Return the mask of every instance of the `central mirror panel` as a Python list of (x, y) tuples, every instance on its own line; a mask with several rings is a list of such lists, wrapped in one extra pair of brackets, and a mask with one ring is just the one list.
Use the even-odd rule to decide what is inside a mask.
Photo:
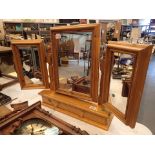
[(52, 46), (51, 51), (52, 55), (52, 62), (50, 66), (51, 71), (50, 72), (51, 86), (50, 84), (52, 90), (57, 93), (63, 94), (77, 98), (91, 101), (96, 102), (98, 101), (98, 91), (99, 73), (99, 69), (100, 35), (100, 24), (78, 24), (80, 25), (75, 25), (55, 27), (51, 27), (51, 34)]
[(112, 51), (112, 62), (113, 62), (111, 67), (112, 67), (111, 77), (110, 84), (110, 95), (109, 100), (112, 105), (124, 114), (126, 113), (126, 110), (129, 97), (132, 82), (132, 78), (134, 70), (134, 66), (136, 58), (134, 54), (117, 51)]
[(24, 46), (20, 45), (21, 46), (18, 46), (19, 53), (22, 67), (22, 71), (24, 78), (25, 84), (28, 85), (43, 85), (43, 79), (41, 71), (39, 55), (38, 50), (39, 50), (37, 46), (35, 45)]
[(58, 88), (65, 91), (69, 92), (73, 91), (90, 95), (91, 85), (91, 63), (92, 37), (92, 32), (63, 32), (61, 33), (57, 33), (55, 36), (58, 42), (57, 51), (58, 51), (57, 56), (58, 60), (58, 75), (59, 79)]

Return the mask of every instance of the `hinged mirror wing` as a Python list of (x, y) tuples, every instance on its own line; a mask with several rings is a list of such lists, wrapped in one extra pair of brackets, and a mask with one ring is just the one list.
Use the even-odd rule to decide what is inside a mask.
[(47, 68), (46, 61), (46, 56), (45, 49), (44, 45), (43, 40), (39, 39), (35, 39), (37, 40), (14, 40), (11, 42), (14, 59), (14, 64), (15, 62), (16, 70), (18, 75), (19, 83), (20, 81), (21, 88), (27, 89), (42, 88), (47, 88), (49, 87), (48, 78)]
[(83, 25), (64, 26), (51, 28), (52, 48), (52, 63), (50, 67), (52, 69), (51, 74), (52, 72), (51, 79), (51, 87), (55, 92), (64, 94), (76, 97), (83, 99), (90, 100), (97, 102), (98, 98), (98, 89), (99, 67), (99, 61), (100, 39), (100, 29), (98, 24), (81, 24)]
[(132, 44), (120, 42), (110, 42), (107, 46), (105, 62), (104, 67), (104, 72), (102, 76), (103, 82), (101, 88), (101, 93), (100, 97), (102, 104), (103, 102), (104, 107), (112, 112), (122, 121), (126, 124), (132, 127), (134, 127), (136, 122), (143, 90), (145, 80), (148, 66), (152, 50), (152, 45)]

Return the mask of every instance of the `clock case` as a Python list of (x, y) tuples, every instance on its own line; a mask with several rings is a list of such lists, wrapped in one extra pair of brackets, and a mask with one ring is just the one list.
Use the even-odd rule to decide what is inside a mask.
[[(13, 104), (11, 105), (14, 110), (6, 115), (0, 118), (0, 134), (3, 135), (13, 135), (17, 133), (16, 131), (18, 131), (22, 126), (25, 122), (30, 121), (35, 119), (36, 120), (42, 122), (46, 122), (43, 124), (48, 124), (48, 126), (56, 126), (60, 131), (61, 129), (63, 135), (88, 135), (88, 133), (87, 132), (67, 123), (60, 119), (54, 116), (47, 111), (41, 108), (41, 102), (37, 102), (30, 106), (28, 106), (28, 102), (22, 102), (24, 103)], [(32, 134), (33, 136), (33, 133)]]
[[(136, 122), (143, 90), (145, 80), (152, 49), (152, 45), (146, 45), (134, 44), (119, 42), (109, 42), (107, 45), (105, 54), (100, 54), (100, 24), (84, 24), (80, 25), (64, 26), (56, 27), (52, 27), (50, 31), (51, 31), (51, 48), (45, 53), (42, 42), (40, 52), (43, 55), (39, 57), (42, 63), (40, 67), (45, 68), (47, 62), (49, 66), (48, 70), (49, 72), (50, 81), (48, 84), (48, 77), (47, 73), (43, 72), (42, 73), (45, 83), (46, 83), (44, 88), (49, 88), (39, 93), (42, 97), (42, 103), (43, 105), (55, 110), (61, 112), (78, 119), (103, 129), (108, 130), (114, 114), (116, 116), (125, 124), (133, 128), (135, 127)], [(92, 78), (90, 91), (90, 95), (74, 92), (69, 92), (61, 91), (58, 87), (58, 69), (57, 56), (58, 52), (56, 47), (57, 41), (55, 37), (56, 33), (67, 32), (78, 32), (88, 31), (92, 32), (92, 72), (91, 76)], [(135, 64), (135, 68), (133, 73), (132, 84), (130, 91), (126, 110), (124, 114), (110, 103), (108, 99), (109, 98), (109, 94), (110, 78), (112, 70), (112, 50), (121, 51), (130, 54), (134, 54), (136, 59)], [(34, 43), (34, 41), (28, 40), (30, 41), (20, 41), (12, 42), (12, 46), (14, 54), (14, 61), (16, 66), (19, 79), (21, 87), (24, 88), (23, 80), (21, 74), (19, 60), (18, 53), (16, 45), (21, 43), (25, 45), (27, 44)], [(26, 87), (30, 89), (38, 88), (36, 85), (32, 87)], [(101, 72), (101, 77), (99, 81), (99, 71)], [(37, 39), (35, 42), (38, 42)], [(45, 55), (47, 56), (45, 59)]]

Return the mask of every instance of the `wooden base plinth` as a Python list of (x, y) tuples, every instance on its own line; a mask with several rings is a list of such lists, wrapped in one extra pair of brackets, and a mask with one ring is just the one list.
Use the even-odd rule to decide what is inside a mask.
[(105, 130), (108, 130), (109, 127), (113, 116), (110, 112), (104, 110), (102, 106), (99, 106), (87, 101), (83, 101), (72, 97), (61, 94), (56, 93), (51, 91), (52, 90), (45, 90), (39, 93), (42, 97), (43, 101), (43, 105), (60, 112), (88, 123), (97, 127), (101, 128)]

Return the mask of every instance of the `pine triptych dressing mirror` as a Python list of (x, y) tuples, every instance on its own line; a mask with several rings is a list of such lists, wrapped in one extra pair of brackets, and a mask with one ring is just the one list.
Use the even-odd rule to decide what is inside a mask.
[[(100, 58), (104, 56), (100, 52), (100, 24), (82, 24), (80, 25), (52, 27), (51, 30), (51, 49), (47, 55), (42, 41), (35, 40), (23, 41), (13, 41), (12, 46), (14, 54), (14, 58), (19, 80), (22, 88), (36, 88), (42, 86), (47, 89), (40, 92), (43, 100), (42, 104), (55, 110), (106, 130), (109, 128), (113, 115), (117, 116), (121, 121), (131, 127), (135, 126), (144, 84), (152, 48), (150, 45), (139, 45), (117, 42), (109, 42), (105, 51), (104, 59)], [(48, 63), (49, 76), (47, 73), (47, 61)], [(29, 51), (23, 48), (28, 45)], [(31, 56), (27, 60), (26, 58), (27, 54)], [(46, 54), (48, 58), (44, 58)], [(36, 81), (40, 83), (36, 85)], [(28, 60), (33, 62), (27, 62)]]

